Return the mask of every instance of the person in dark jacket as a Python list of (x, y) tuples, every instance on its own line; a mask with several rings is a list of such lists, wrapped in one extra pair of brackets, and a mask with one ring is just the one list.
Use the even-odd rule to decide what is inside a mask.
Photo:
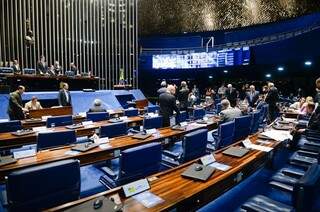
[(237, 92), (235, 88), (233, 88), (232, 84), (228, 84), (227, 87), (225, 95), (228, 100), (229, 100), (231, 107), (235, 107), (237, 103)]
[(175, 111), (177, 116), (178, 114), (179, 116), (180, 112), (176, 104), (176, 99), (174, 95), (175, 93), (175, 87), (171, 85), (169, 85), (166, 92), (161, 94), (159, 97), (160, 113), (163, 117), (163, 127), (167, 127), (170, 126), (170, 118), (173, 114), (173, 111)]
[(278, 100), (279, 102), (279, 97), (278, 90), (274, 85), (273, 83), (269, 82), (268, 85), (268, 92), (266, 96), (265, 101), (269, 106), (269, 123), (270, 123), (275, 120), (275, 119), (277, 116), (277, 114), (279, 111), (277, 104)]
[(316, 94), (314, 99), (316, 100), (313, 102), (320, 104), (320, 79), (319, 77), (316, 81)]
[(36, 72), (38, 75), (47, 74), (48, 68), (48, 66), (45, 60), (45, 57), (42, 55), (41, 54), (40, 59), (37, 64), (37, 68)]
[(251, 85), (249, 89), (251, 89), (247, 92), (246, 93), (246, 98), (248, 102), (251, 107), (254, 107), (255, 104), (259, 98), (259, 92), (255, 90), (255, 86), (253, 85)]
[(188, 107), (188, 100), (189, 90), (186, 82), (184, 81), (181, 82), (181, 87), (178, 94), (178, 99), (180, 103), (180, 110), (186, 111)]
[(62, 85), (62, 89), (59, 92), (58, 97), (58, 101), (60, 106), (71, 106), (72, 104), (71, 97), (70, 93), (68, 89), (69, 89), (69, 87), (67, 83), (63, 83)]
[(162, 95), (161, 94), (166, 92), (167, 90), (167, 85), (166, 81), (162, 81), (161, 84), (161, 89), (160, 87), (157, 91), (158, 95)]
[(23, 107), (22, 101), (22, 97), (21, 97), (25, 90), (25, 87), (23, 86), (18, 86), (18, 89), (14, 92), (10, 93), (9, 103), (8, 108), (8, 113), (10, 120), (23, 120), (25, 117), (24, 112), (25, 112), (29, 111)]

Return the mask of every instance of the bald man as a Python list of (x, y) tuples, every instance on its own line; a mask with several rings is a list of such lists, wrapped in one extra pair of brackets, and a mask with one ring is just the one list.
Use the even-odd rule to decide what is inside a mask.
[(25, 87), (20, 85), (16, 91), (11, 93), (10, 94), (8, 109), (8, 111), (7, 111), (10, 118), (10, 120), (23, 120), (25, 117), (24, 112), (25, 112), (29, 111), (23, 107), (22, 101), (22, 97), (21, 97), (25, 90)]
[(179, 115), (180, 113), (180, 112), (176, 104), (176, 99), (174, 95), (175, 95), (176, 90), (174, 86), (172, 85), (168, 85), (167, 90), (164, 94), (163, 92), (159, 97), (160, 113), (163, 117), (163, 127), (167, 127), (170, 126), (170, 118), (173, 114), (173, 110), (174, 111), (178, 114), (175, 115)]

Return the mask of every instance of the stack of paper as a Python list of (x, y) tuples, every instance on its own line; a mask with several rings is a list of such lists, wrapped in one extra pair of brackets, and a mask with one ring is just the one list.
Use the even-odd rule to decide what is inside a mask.
[(273, 129), (266, 131), (261, 133), (262, 135), (270, 138), (271, 139), (278, 141), (283, 141), (288, 139), (291, 140), (293, 139), (293, 137), (290, 133), (289, 131), (279, 130), (271, 130)]

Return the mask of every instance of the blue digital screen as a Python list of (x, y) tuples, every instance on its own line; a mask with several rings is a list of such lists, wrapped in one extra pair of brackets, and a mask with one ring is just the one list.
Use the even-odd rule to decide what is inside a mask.
[(250, 61), (250, 47), (242, 47), (238, 48), (225, 49), (216, 51), (202, 52), (181, 52), (166, 54), (153, 55), (152, 60), (152, 65), (153, 69), (185, 69), (206, 68), (223, 67), (230, 66), (249, 65)]

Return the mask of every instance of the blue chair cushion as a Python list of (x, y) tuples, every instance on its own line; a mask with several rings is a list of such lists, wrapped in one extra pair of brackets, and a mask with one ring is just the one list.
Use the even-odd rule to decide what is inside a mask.
[(107, 137), (111, 138), (127, 134), (127, 123), (123, 122), (120, 123), (110, 124), (103, 126), (100, 127), (100, 137)]
[(128, 109), (124, 110), (124, 115), (130, 117), (138, 116), (139, 114), (139, 113), (138, 109)]
[(37, 137), (37, 150), (41, 150), (59, 146), (62, 146), (72, 144), (76, 142), (76, 134), (74, 130), (65, 130), (67, 131), (48, 132), (39, 133)]
[(88, 112), (87, 115), (87, 120), (92, 120), (90, 121), (96, 122), (105, 120), (109, 119), (110, 116), (108, 112)]
[(83, 166), (80, 168), (81, 176), (81, 185), (80, 198), (82, 198), (93, 195), (106, 190), (106, 187), (99, 181), (101, 176), (105, 175), (104, 174), (100, 169), (100, 166), (102, 165), (86, 165), (88, 166)]
[(71, 115), (66, 115), (68, 116), (62, 116), (48, 117), (47, 120), (46, 124), (47, 128), (50, 128), (53, 123), (55, 124), (55, 127), (60, 126), (64, 126), (73, 124), (73, 120)]
[(293, 211), (293, 207), (291, 206), (289, 206), (280, 202), (275, 201), (265, 196), (261, 195), (258, 195), (251, 198), (241, 206), (241, 208), (247, 211), (256, 211), (275, 212), (288, 212)]
[(10, 132), (14, 132), (18, 130), (21, 130), (22, 128), (21, 121), (17, 120), (13, 120), (15, 121), (1, 122), (0, 123), (0, 133)]

